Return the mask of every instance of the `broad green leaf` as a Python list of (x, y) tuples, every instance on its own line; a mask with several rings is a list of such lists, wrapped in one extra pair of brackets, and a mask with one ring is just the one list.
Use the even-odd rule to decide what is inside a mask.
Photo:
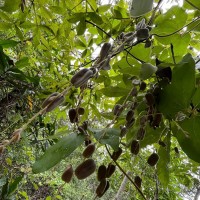
[(84, 33), (86, 29), (86, 25), (85, 18), (82, 18), (76, 28), (77, 34), (77, 35), (81, 35), (84, 34)]
[(132, 0), (132, 2), (130, 12), (131, 16), (135, 17), (143, 15), (147, 13), (152, 10), (153, 6), (153, 2), (155, 1), (151, 0), (139, 0), (141, 1), (136, 0)]
[(122, 88), (115, 86), (117, 87), (114, 87), (110, 86), (112, 87), (107, 87), (100, 90), (100, 92), (102, 92), (105, 96), (112, 97), (118, 97), (126, 95), (129, 95), (127, 94), (131, 91), (130, 90), (126, 88)]
[(159, 98), (158, 110), (163, 113), (166, 117), (173, 118), (176, 113), (180, 111), (183, 111), (188, 108), (189, 105), (195, 88), (195, 63), (191, 55), (187, 53), (187, 55), (183, 57), (182, 61), (174, 67), (172, 74), (172, 80), (171, 84), (169, 84), (162, 90), (161, 90)]
[(99, 13), (103, 13), (109, 10), (112, 5), (110, 4), (104, 4), (106, 5), (99, 6), (98, 9)]
[(7, 30), (12, 28), (13, 26), (13, 24), (12, 23), (4, 22), (0, 22), (0, 31), (7, 31)]
[(0, 46), (2, 46), (4, 48), (8, 48), (16, 46), (19, 42), (12, 40), (0, 40)]
[(97, 5), (96, 0), (91, 0), (87, 2), (90, 6), (91, 6), (92, 10), (96, 11), (97, 9)]
[(143, 63), (141, 67), (140, 76), (141, 79), (144, 80), (148, 79), (149, 78), (157, 71), (157, 67), (152, 65), (153, 64), (147, 63)]
[(197, 162), (200, 163), (200, 140), (199, 134), (200, 126), (200, 117), (198, 116), (193, 116), (193, 117), (186, 119), (178, 124), (178, 128), (175, 124), (173, 127), (173, 132), (179, 143), (182, 149), (187, 155), (188, 157)]
[(22, 0), (4, 0), (4, 2), (5, 2), (3, 7), (1, 7), (1, 9), (7, 12), (10, 12), (11, 13), (17, 10), (18, 8), (19, 10), (20, 1)]
[(167, 187), (169, 182), (169, 171), (170, 155), (171, 138), (171, 136), (169, 132), (164, 140), (166, 147), (162, 147), (161, 145), (158, 151), (159, 159), (157, 166), (157, 170), (159, 181), (161, 182), (162, 186)]
[(20, 182), (22, 181), (23, 177), (24, 176), (20, 176), (16, 178), (13, 182), (9, 184), (9, 188), (8, 195), (10, 195), (14, 192), (15, 192)]
[(192, 98), (192, 102), (195, 107), (199, 108), (200, 106), (200, 88), (198, 87), (199, 88), (195, 88), (195, 90), (194, 94)]
[(120, 131), (119, 129), (111, 128), (107, 128), (105, 129), (90, 129), (90, 132), (91, 130), (94, 134), (94, 137), (102, 144), (106, 144), (110, 145), (113, 149), (115, 151), (117, 151), (119, 147), (119, 139)]
[(89, 13), (89, 16), (92, 21), (96, 24), (101, 25), (103, 22), (102, 18), (95, 12), (91, 12), (93, 13)]
[(72, 133), (61, 139), (54, 145), (48, 148), (44, 154), (34, 163), (32, 169), (34, 173), (38, 173), (43, 172), (49, 169), (54, 166), (62, 160), (71, 154), (76, 148), (82, 144), (84, 140), (84, 136), (82, 135), (77, 135), (76, 133)]

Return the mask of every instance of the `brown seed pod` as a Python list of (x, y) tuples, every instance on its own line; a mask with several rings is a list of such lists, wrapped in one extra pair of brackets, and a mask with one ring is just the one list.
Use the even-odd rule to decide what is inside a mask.
[(101, 195), (98, 196), (99, 198), (102, 197), (109, 188), (110, 186), (108, 179), (106, 182), (106, 187), (104, 191)]
[(166, 145), (163, 141), (159, 140), (159, 142), (158, 142), (160, 146), (165, 147), (166, 147)]
[(78, 130), (81, 134), (86, 135), (87, 134), (83, 127), (82, 126), (78, 126)]
[(98, 181), (102, 181), (101, 180), (106, 178), (106, 175), (107, 169), (105, 165), (100, 165), (102, 166), (99, 166), (97, 174), (97, 177)]
[(140, 126), (143, 126), (141, 127), (145, 126), (145, 125), (147, 121), (147, 116), (145, 115), (141, 117), (140, 120)]
[(89, 146), (87, 145), (91, 144), (91, 140), (90, 139), (86, 139), (85, 142), (85, 146)]
[(139, 153), (140, 145), (138, 141), (137, 140), (133, 140), (131, 144), (131, 153), (134, 153), (132, 154), (137, 155)]
[(131, 92), (131, 96), (136, 97), (138, 93), (138, 91), (136, 87), (134, 87)]
[(156, 113), (154, 116), (152, 124), (151, 124), (153, 128), (155, 128), (159, 127), (160, 124), (162, 119), (162, 113)]
[(69, 117), (71, 123), (75, 123), (78, 122), (78, 114), (76, 110), (77, 109), (71, 108), (73, 109), (70, 109), (68, 113)]
[(84, 121), (82, 124), (82, 126), (84, 129), (85, 130), (89, 129), (88, 128), (88, 121)]
[(140, 91), (144, 91), (146, 88), (146, 84), (143, 80), (140, 84)]
[(55, 92), (53, 93), (44, 100), (41, 107), (44, 108), (54, 100), (59, 94), (58, 92)]
[(147, 105), (150, 106), (154, 105), (155, 101), (155, 99), (152, 93), (146, 93), (145, 97)]
[(111, 163), (110, 163), (107, 168), (106, 173), (106, 177), (109, 178), (110, 178), (115, 171), (116, 170), (116, 166)]
[(139, 187), (137, 188), (141, 188), (142, 180), (139, 176), (135, 176), (134, 180), (135, 184)]
[(99, 62), (100, 62), (105, 58), (108, 56), (109, 52), (111, 49), (112, 45), (109, 43), (104, 43), (101, 49), (100, 53)]
[(134, 115), (134, 111), (133, 110), (129, 110), (126, 116), (126, 121), (129, 122), (133, 119)]
[(5, 149), (4, 145), (0, 145), (0, 154), (2, 154)]
[(159, 159), (159, 157), (157, 153), (152, 153), (149, 157), (147, 161), (147, 163), (151, 166), (155, 166)]
[(19, 141), (21, 137), (22, 129), (21, 128), (16, 130), (12, 133), (12, 140), (14, 143), (19, 142)]
[(61, 94), (58, 95), (53, 99), (51, 103), (49, 103), (46, 109), (46, 112), (51, 112), (53, 110), (62, 103), (63, 103), (64, 99), (64, 96)]
[(73, 174), (73, 169), (71, 164), (68, 166), (67, 167), (61, 177), (64, 182), (69, 183), (71, 181)]
[(112, 155), (111, 154), (111, 158), (115, 161), (119, 158), (122, 153), (122, 149), (119, 147), (118, 151), (114, 151)]
[(124, 137), (125, 136), (127, 132), (127, 128), (125, 127), (123, 127), (121, 128), (120, 137)]
[(84, 115), (85, 109), (81, 107), (80, 106), (77, 110), (78, 114), (80, 115)]
[(93, 76), (93, 71), (85, 68), (83, 69), (78, 72), (72, 77), (71, 82), (76, 88), (80, 87), (85, 84), (86, 84), (89, 79)]
[(84, 179), (91, 175), (93, 172), (94, 174), (95, 168), (96, 170), (96, 165), (93, 159), (87, 159), (87, 160), (81, 163), (75, 170), (75, 174), (77, 177), (77, 178), (81, 180), (82, 179)]
[(141, 127), (140, 128), (137, 133), (137, 140), (143, 140), (145, 135), (145, 129)]
[(99, 184), (96, 190), (96, 194), (98, 197), (102, 195), (104, 192), (106, 188), (107, 183), (106, 179), (102, 179)]
[(114, 107), (113, 111), (114, 115), (119, 116), (123, 110), (123, 108), (120, 104), (116, 104)]
[(137, 29), (136, 36), (138, 40), (140, 40), (147, 39), (149, 36), (149, 30), (147, 28), (143, 28), (138, 30)]
[(110, 70), (111, 68), (109, 62), (110, 62), (110, 58), (108, 56), (108, 58), (103, 60), (103, 61), (99, 63), (99, 69), (104, 70)]
[(135, 122), (135, 118), (132, 118), (131, 121), (127, 121), (126, 125), (125, 125), (127, 129), (131, 128)]
[(83, 154), (82, 152), (83, 157), (87, 158), (91, 157), (95, 150), (95, 145), (96, 144), (92, 143), (88, 145), (87, 146), (83, 152)]

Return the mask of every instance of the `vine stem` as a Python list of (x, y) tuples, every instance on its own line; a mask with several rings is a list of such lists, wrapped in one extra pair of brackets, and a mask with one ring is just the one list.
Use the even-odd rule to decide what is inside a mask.
[(117, 162), (118, 161), (113, 160), (110, 152), (106, 144), (105, 146), (107, 151), (110, 157), (116, 165), (120, 170), (129, 180), (134, 186), (136, 188), (143, 198), (143, 199), (147, 200), (147, 199), (144, 195), (142, 191), (140, 189), (134, 182), (131, 178), (123, 169)]

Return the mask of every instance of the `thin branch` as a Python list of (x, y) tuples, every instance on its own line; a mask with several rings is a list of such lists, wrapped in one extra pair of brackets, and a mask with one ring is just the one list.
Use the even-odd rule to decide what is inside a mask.
[[(116, 161), (112, 159), (113, 161), (120, 170), (129, 180), (135, 187), (136, 188), (143, 198), (143, 199), (147, 200), (147, 199), (144, 195), (142, 191), (140, 189), (131, 178), (123, 169)], [(112, 158), (111, 154), (106, 144), (105, 146), (107, 151), (110, 157), (111, 158)]]
[(196, 19), (182, 27), (174, 32), (166, 35), (161, 35), (155, 34), (155, 33), (150, 36), (164, 37), (168, 37), (177, 33), (183, 29), (184, 28), (195, 22), (200, 19), (200, 16), (196, 18)]
[(174, 53), (174, 51), (173, 44), (171, 42), (170, 47), (172, 55), (172, 58), (175, 65), (176, 63)]

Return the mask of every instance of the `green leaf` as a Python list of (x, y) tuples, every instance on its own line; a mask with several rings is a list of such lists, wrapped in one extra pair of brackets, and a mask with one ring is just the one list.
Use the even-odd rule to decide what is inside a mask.
[(143, 63), (141, 67), (140, 76), (141, 79), (144, 80), (148, 79), (149, 78), (157, 71), (157, 67), (152, 65), (153, 64), (147, 63)]
[(22, 181), (23, 177), (24, 176), (21, 176), (17, 177), (14, 181), (14, 183), (13, 181), (10, 185), (9, 183), (9, 188), (8, 195), (10, 195), (14, 192), (16, 191), (18, 184)]
[(48, 148), (46, 152), (34, 163), (32, 169), (34, 173), (38, 173), (43, 172), (49, 169), (54, 166), (62, 160), (68, 156), (79, 146), (83, 143), (85, 137), (82, 135), (78, 135), (74, 133), (72, 133), (61, 139), (54, 145)]
[(164, 140), (166, 147), (164, 147), (160, 146), (158, 153), (159, 157), (160, 157), (158, 162), (157, 167), (158, 176), (159, 180), (164, 187), (166, 188), (168, 186), (169, 180), (169, 170), (170, 156), (171, 137), (170, 133), (169, 132)]
[(15, 47), (19, 42), (12, 40), (0, 40), (0, 46), (3, 46), (1, 47), (6, 48)]
[(152, 10), (153, 4), (153, 0), (132, 0), (132, 3), (130, 12), (131, 16), (135, 17), (143, 15)]
[(10, 12), (11, 13), (17, 10), (18, 8), (19, 10), (20, 1), (22, 0), (4, 0), (5, 3), (3, 7), (1, 7), (1, 9), (7, 12)]
[(89, 12), (89, 16), (92, 21), (96, 24), (101, 25), (103, 22), (102, 18), (96, 13), (94, 12), (90, 13)]
[(119, 147), (119, 140), (120, 130), (113, 128), (109, 128), (105, 129), (88, 129), (94, 133), (94, 137), (102, 144), (106, 144), (110, 145), (113, 149), (115, 151), (117, 151)]
[(86, 25), (85, 18), (83, 18), (83, 20), (82, 18), (76, 28), (77, 32), (77, 35), (81, 35), (84, 34), (84, 33), (86, 29)]
[(166, 117), (173, 118), (176, 113), (180, 111), (183, 111), (188, 108), (189, 105), (195, 88), (195, 63), (191, 55), (187, 54), (182, 60), (180, 63), (175, 66), (172, 72), (172, 80), (171, 84), (169, 84), (162, 90), (161, 91), (159, 98), (158, 110), (163, 113), (164, 113)]
[(188, 157), (197, 162), (200, 163), (200, 140), (199, 134), (200, 126), (200, 117), (198, 116), (194, 117), (192, 117), (185, 120), (181, 122), (179, 122), (178, 126), (174, 125), (173, 128), (173, 132), (179, 143), (182, 149), (187, 155)]
[(100, 92), (102, 92), (105, 96), (112, 97), (118, 97), (126, 95), (129, 95), (127, 94), (131, 91), (129, 89), (125, 88), (121, 88), (117, 86), (116, 87), (110, 86), (112, 87), (107, 87), (100, 90)]

